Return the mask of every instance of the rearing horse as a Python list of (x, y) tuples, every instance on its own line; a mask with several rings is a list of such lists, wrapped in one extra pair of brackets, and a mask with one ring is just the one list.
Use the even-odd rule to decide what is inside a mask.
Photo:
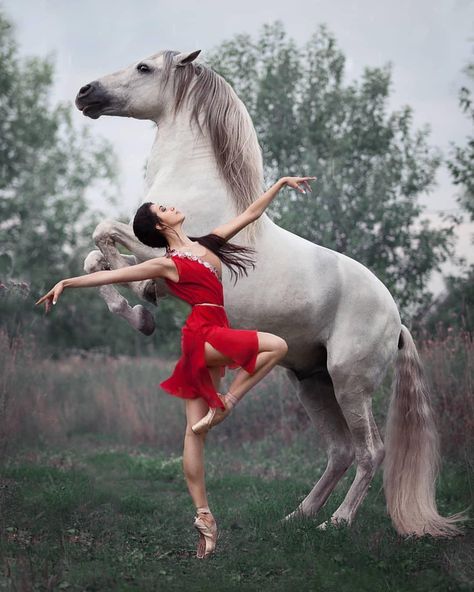
[[(223, 277), (229, 321), (233, 324), (281, 335), (289, 345), (288, 355), (281, 362), (295, 387), (300, 400), (325, 443), (328, 459), (327, 469), (304, 500), (286, 519), (317, 514), (353, 461), (357, 465), (356, 475), (343, 501), (331, 517), (330, 522), (351, 524), (378, 467), (384, 462), (383, 480), (388, 512), (397, 531), (403, 535), (453, 536), (462, 532), (454, 523), (467, 518), (461, 513), (444, 518), (437, 513), (434, 487), (439, 469), (439, 441), (420, 360), (408, 329), (402, 325), (396, 304), (386, 287), (365, 267), (349, 257), (310, 242), (276, 225), (266, 214), (241, 232), (236, 242), (253, 246), (257, 251), (257, 269), (231, 287), (229, 274)], [(171, 201), (189, 217), (188, 235), (201, 236), (245, 210), (263, 191), (263, 167), (261, 150), (249, 112), (228, 83), (208, 66), (195, 61), (201, 50), (187, 53), (165, 50), (83, 86), (75, 99), (76, 107), (93, 120), (106, 115), (154, 121), (158, 127), (146, 170), (145, 201)], [(131, 265), (163, 254), (160, 249), (149, 248), (138, 241), (130, 225), (107, 219), (99, 224), (92, 235), (99, 249), (91, 252), (83, 263), (86, 272)], [(153, 314), (140, 304), (132, 308), (113, 285), (98, 288), (109, 309), (149, 336), (155, 329)], [(391, 365), (396, 362), (395, 379), (388, 414), (384, 445), (371, 412), (372, 395)], [(143, 300), (158, 306), (159, 299), (169, 294), (165, 282), (161, 279), (129, 283), (128, 287)], [(134, 255), (123, 255), (114, 247), (119, 242)], [(329, 520), (318, 527), (324, 529)]]

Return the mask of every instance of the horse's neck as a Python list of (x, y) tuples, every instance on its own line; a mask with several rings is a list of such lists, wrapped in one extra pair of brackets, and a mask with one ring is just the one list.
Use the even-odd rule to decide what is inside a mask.
[(225, 183), (220, 177), (210, 139), (198, 131), (195, 126), (191, 127), (188, 110), (182, 109), (175, 118), (167, 117), (160, 121), (147, 165), (145, 201), (156, 201), (182, 208), (187, 218), (185, 231), (191, 235), (207, 234), (215, 226), (229, 220), (237, 214), (232, 197)]
[(197, 173), (204, 167), (209, 170), (215, 167), (215, 161), (212, 146), (209, 139), (190, 126), (190, 110), (182, 108), (175, 118), (170, 115), (164, 115), (158, 124), (156, 134), (147, 166), (146, 177), (146, 183), (150, 188), (158, 174), (163, 178), (184, 172)]

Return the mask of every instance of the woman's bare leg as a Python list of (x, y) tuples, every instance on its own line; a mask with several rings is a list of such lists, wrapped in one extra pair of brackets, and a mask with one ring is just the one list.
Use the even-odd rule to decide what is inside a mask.
[[(200, 420), (206, 413), (208, 409), (207, 402), (202, 398), (185, 400), (187, 422), (184, 441), (183, 462), (184, 473), (189, 491), (196, 508), (197, 519), (193, 525), (199, 530), (199, 538), (195, 557), (202, 559), (212, 552), (212, 547), (216, 545), (217, 531), (217, 525), (208, 505), (205, 483), (204, 450), (206, 434), (195, 434), (191, 429), (193, 423)], [(220, 369), (216, 367), (209, 370), (214, 386), (218, 391), (220, 382)], [(213, 533), (209, 541), (209, 533)], [(207, 530), (203, 530), (203, 523)], [(208, 551), (208, 543), (210, 546)]]
[[(187, 424), (184, 439), (183, 462), (183, 468), (189, 492), (195, 505), (196, 509), (208, 507), (208, 503), (205, 482), (204, 455), (204, 450), (206, 434), (196, 434), (191, 430), (191, 426), (205, 416), (209, 408), (207, 403), (204, 398), (185, 399)], [(220, 367), (214, 367), (209, 369), (216, 390), (219, 390), (220, 380)]]
[[(229, 387), (228, 391), (237, 402), (256, 384), (286, 355), (288, 348), (286, 341), (280, 337), (270, 333), (264, 332), (257, 332), (259, 344), (259, 353), (256, 359), (256, 364), (254, 372), (250, 374), (243, 369), (240, 369)], [(229, 359), (224, 357), (208, 343), (206, 343), (206, 360), (209, 366), (215, 363), (222, 363), (222, 359), (227, 360)]]

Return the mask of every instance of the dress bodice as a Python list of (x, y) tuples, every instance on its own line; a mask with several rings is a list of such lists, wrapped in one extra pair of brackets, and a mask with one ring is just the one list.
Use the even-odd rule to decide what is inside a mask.
[(167, 251), (165, 256), (172, 259), (177, 269), (179, 277), (178, 283), (166, 278), (165, 279), (166, 283), (173, 294), (192, 305), (204, 302), (214, 304), (224, 305), (223, 286), (218, 271), (215, 266), (196, 255), (187, 251), (178, 251), (173, 249)]

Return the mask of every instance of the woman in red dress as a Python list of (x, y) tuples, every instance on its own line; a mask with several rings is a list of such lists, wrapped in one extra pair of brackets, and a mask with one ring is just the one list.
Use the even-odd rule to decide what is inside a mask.
[[(236, 278), (243, 273), (247, 274), (247, 265), (255, 266), (250, 255), (254, 249), (226, 242), (233, 236), (260, 216), (285, 184), (305, 193), (304, 185), (311, 192), (309, 181), (317, 177), (283, 177), (240, 214), (230, 221), (213, 229), (210, 234), (200, 237), (189, 237), (181, 230), (185, 215), (176, 208), (150, 202), (142, 204), (136, 213), (133, 225), (134, 232), (140, 241), (151, 247), (166, 247), (166, 255), (139, 264), (118, 269), (101, 271), (60, 281), (35, 304), (45, 303), (47, 313), (65, 288), (88, 287), (158, 278), (164, 278), (171, 292), (191, 305), (192, 309), (182, 330), (181, 346), (182, 353), (171, 376), (159, 384), (167, 393), (185, 399), (187, 424), (184, 441), (183, 466), (188, 488), (197, 510), (194, 525), (200, 535), (197, 552), (197, 558), (208, 557), (215, 549), (217, 537), (217, 525), (208, 505), (204, 474), (204, 445), (207, 431), (224, 420), (247, 392), (267, 374), (287, 353), (287, 344), (281, 337), (254, 329), (235, 329), (230, 327), (225, 311), (222, 281), (222, 262)], [(217, 392), (226, 367), (239, 369), (226, 394)]]

